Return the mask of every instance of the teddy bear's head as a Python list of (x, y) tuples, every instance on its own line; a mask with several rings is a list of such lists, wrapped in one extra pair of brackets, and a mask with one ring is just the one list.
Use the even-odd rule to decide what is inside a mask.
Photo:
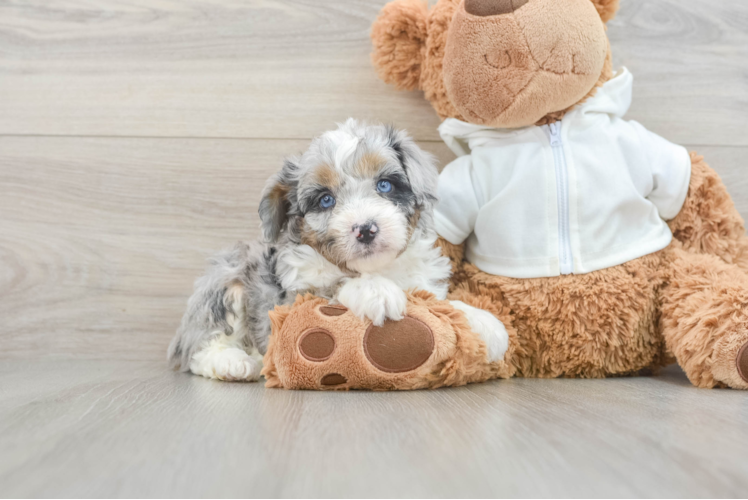
[(516, 128), (558, 119), (571, 107), (583, 100), (612, 76), (611, 56), (605, 25), (615, 14), (620, 0), (439, 0), (430, 11), (425, 0), (395, 0), (385, 6), (373, 26), (371, 36), (374, 44), (373, 61), (381, 78), (401, 89), (421, 89), (442, 118), (455, 118), (471, 123), (501, 128)]

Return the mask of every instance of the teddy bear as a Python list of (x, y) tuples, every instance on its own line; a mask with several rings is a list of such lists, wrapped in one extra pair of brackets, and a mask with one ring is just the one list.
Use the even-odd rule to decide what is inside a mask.
[(373, 61), (381, 79), (403, 90), (421, 90), (443, 120), (439, 133), (458, 157), (441, 172), (435, 221), (440, 237), (437, 244), (453, 264), (449, 298), (491, 312), (504, 324), (509, 340), (501, 360), (489, 360), (485, 340), (471, 330), (462, 312), (425, 292), (410, 292), (405, 319), (377, 326), (322, 298), (304, 296), (271, 312), (272, 333), (262, 369), (268, 387), (323, 390), (401, 390), (444, 387), (508, 377), (571, 377), (596, 378), (644, 373), (677, 362), (695, 386), (748, 389), (748, 243), (743, 222), (719, 176), (698, 156), (623, 118), (631, 102), (633, 77), (625, 68), (614, 72), (605, 24), (617, 13), (618, 0), (438, 0), (431, 10), (422, 0), (396, 0), (386, 5), (372, 27)]
[(677, 361), (695, 387), (748, 389), (748, 241), (743, 222), (720, 178), (699, 155), (671, 143), (623, 117), (630, 103), (633, 76), (625, 69), (615, 71), (605, 25), (618, 12), (619, 0), (439, 0), (430, 9), (424, 0), (395, 0), (384, 7), (372, 27), (373, 63), (381, 79), (401, 90), (420, 90), (443, 121), (439, 132), (458, 158), (441, 171), (437, 217), (438, 244), (454, 265), (449, 298), (488, 309), (502, 321), (510, 336), (499, 377), (610, 377), (648, 372)]

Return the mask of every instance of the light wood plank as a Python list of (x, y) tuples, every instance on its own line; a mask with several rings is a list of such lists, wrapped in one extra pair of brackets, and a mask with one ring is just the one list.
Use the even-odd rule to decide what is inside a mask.
[(748, 487), (748, 462), (742, 459), (748, 439), (748, 400), (742, 391), (694, 389), (676, 367), (658, 377), (598, 380), (508, 380), (452, 389), (403, 393), (325, 393), (266, 390), (261, 385), (223, 383), (166, 371), (161, 363), (110, 361), (15, 361), (0, 363), (0, 482), (3, 496), (122, 497), (630, 497), (742, 497)]
[[(309, 138), (350, 116), (391, 122), (408, 129), (419, 139), (436, 140), (437, 117), (419, 92), (398, 92), (378, 81), (370, 64), (368, 30), (385, 0), (221, 1), (198, 0), (56, 1), (35, 0), (21, 3), (0, 2), (0, 134)], [(632, 117), (676, 143), (747, 146), (748, 84), (744, 61), (748, 60), (748, 3), (729, 0), (625, 0), (609, 31), (617, 64), (626, 64), (637, 77)]]
[(609, 31), (615, 64), (627, 66), (635, 77), (634, 98), (628, 118), (637, 120), (653, 131), (676, 143), (707, 145), (748, 145), (748, 136), (743, 132), (748, 125), (748, 75), (745, 68), (748, 57), (748, 2), (736, 2), (728, 0), (622, 0), (620, 15), (610, 23)]
[[(194, 279), (203, 271), (207, 256), (240, 240), (259, 236), (259, 220), (256, 213), (260, 193), (266, 179), (278, 169), (283, 156), (304, 150), (308, 141), (262, 140), (110, 139), (47, 137), (0, 137), (0, 318), (0, 358), (57, 357), (140, 359), (161, 359), (179, 321)], [(748, 182), (744, 167), (748, 148), (709, 147), (701, 151), (727, 182), (743, 215), (748, 217)], [(436, 154), (443, 165), (455, 157), (442, 143), (421, 143), (424, 148)]]
[[(279, 167), (284, 156), (303, 151), (309, 142), (293, 140), (226, 140), (37, 138), (0, 137), (0, 318), (0, 357), (42, 356), (115, 357), (129, 359), (161, 359), (181, 317), (193, 280), (202, 273), (207, 258), (218, 250), (260, 236), (257, 208), (264, 183)], [(426, 143), (423, 147), (448, 160), (453, 156), (441, 143)]]

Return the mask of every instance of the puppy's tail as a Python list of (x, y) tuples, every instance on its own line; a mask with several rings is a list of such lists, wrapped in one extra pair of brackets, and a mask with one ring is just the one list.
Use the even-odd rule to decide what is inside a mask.
[(205, 275), (196, 280), (193, 293), (190, 298), (180, 326), (170, 344), (167, 353), (168, 362), (174, 370), (189, 371), (190, 362), (195, 354), (206, 347), (213, 339), (222, 334), (232, 338), (234, 344), (244, 347), (265, 347), (257, 344), (256, 340), (262, 340), (260, 332), (264, 329), (269, 330), (269, 319), (262, 317), (254, 312), (263, 308), (262, 304), (255, 304), (258, 294), (252, 291), (260, 285), (257, 281), (267, 260), (268, 253), (273, 254), (268, 247), (257, 243), (250, 245), (240, 242), (232, 249), (221, 253), (212, 258), (208, 269)]

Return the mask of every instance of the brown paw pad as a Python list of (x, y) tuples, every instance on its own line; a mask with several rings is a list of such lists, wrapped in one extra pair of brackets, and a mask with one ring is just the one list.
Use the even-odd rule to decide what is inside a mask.
[(319, 362), (327, 360), (334, 352), (336, 345), (335, 339), (330, 333), (325, 330), (317, 328), (309, 331), (302, 335), (299, 341), (299, 350), (303, 357), (314, 362)]
[(363, 342), (366, 356), (370, 363), (378, 369), (385, 372), (394, 373), (411, 371), (423, 365), (429, 358), (434, 350), (434, 337), (430, 327), (418, 320), (410, 317), (406, 317), (399, 321), (386, 321), (383, 326), (379, 327), (372, 325), (366, 331)]
[(348, 381), (343, 375), (337, 373), (333, 373), (324, 376), (320, 381), (321, 385), (326, 386), (334, 386), (344, 384)]
[(320, 313), (326, 316), (335, 317), (344, 315), (347, 311), (347, 308), (340, 306), (321, 306), (319, 309)]
[(744, 381), (748, 382), (748, 343), (745, 343), (739, 351), (736, 359), (738, 372)]

